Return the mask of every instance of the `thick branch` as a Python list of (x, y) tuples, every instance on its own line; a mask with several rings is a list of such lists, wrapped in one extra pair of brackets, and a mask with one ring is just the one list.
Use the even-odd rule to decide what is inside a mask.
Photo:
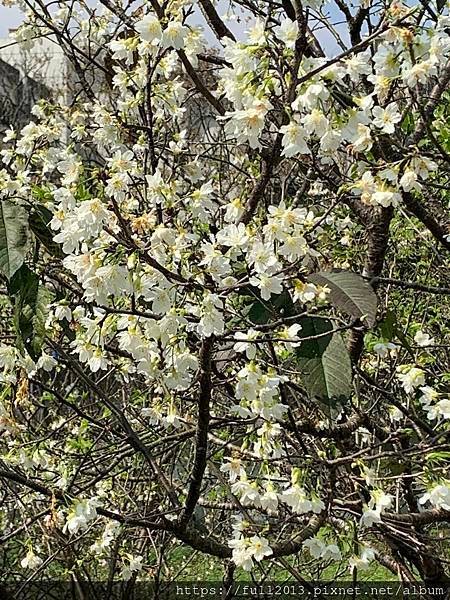
[(210, 417), (210, 405), (212, 384), (211, 365), (211, 359), (213, 344), (213, 339), (210, 337), (203, 342), (200, 354), (200, 393), (198, 401), (198, 414), (195, 455), (192, 477), (184, 508), (183, 514), (180, 520), (180, 524), (184, 526), (188, 523), (194, 511), (200, 496), (204, 473), (206, 468), (207, 458), (208, 437)]
[(208, 0), (199, 0), (200, 6), (203, 13), (207, 21), (219, 39), (225, 37), (229, 38), (235, 42), (235, 37), (225, 24), (221, 19), (212, 3)]
[(409, 192), (404, 192), (402, 196), (405, 205), (409, 212), (410, 212), (426, 227), (437, 241), (448, 250), (450, 250), (450, 240), (448, 240), (448, 232), (444, 225), (435, 220), (434, 216)]

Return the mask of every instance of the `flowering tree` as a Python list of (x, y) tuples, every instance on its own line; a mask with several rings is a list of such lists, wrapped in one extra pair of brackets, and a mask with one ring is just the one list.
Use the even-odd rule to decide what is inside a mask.
[[(15, 36), (30, 48), (38, 36), (50, 36), (64, 51), (75, 72), (70, 104), (41, 100), (33, 110), (34, 120), (20, 131), (9, 130), (2, 141), (0, 265), (3, 280), (0, 361), (3, 383), (0, 406), (3, 546), (9, 577), (71, 576), (80, 586), (86, 579), (170, 578), (184, 573), (169, 561), (174, 548), (181, 546), (225, 562), (224, 575), (231, 582), (237, 567), (266, 578), (281, 567), (296, 578), (361, 572), (377, 564), (405, 581), (445, 579), (450, 513), (448, 359), (448, 251), (450, 247), (446, 210), (450, 155), (449, 87), (450, 23), (446, 2), (335, 1), (229, 1), (217, 6), (212, 0), (123, 3), (101, 0), (98, 8), (82, 1), (23, 0), (28, 17)], [(199, 28), (201, 10), (207, 23)]]

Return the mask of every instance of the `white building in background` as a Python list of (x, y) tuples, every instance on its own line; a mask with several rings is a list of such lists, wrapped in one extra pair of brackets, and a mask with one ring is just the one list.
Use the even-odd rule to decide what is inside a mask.
[[(10, 126), (21, 127), (31, 119), (31, 108), (41, 98), (52, 99), (64, 105), (70, 105), (79, 98), (87, 99), (82, 87), (89, 86), (97, 98), (104, 100), (106, 105), (114, 101), (115, 94), (111, 87), (112, 71), (110, 79), (93, 64), (83, 70), (83, 86), (73, 65), (60, 46), (52, 37), (35, 39), (29, 48), (15, 41), (14, 36), (11, 35), (7, 38), (0, 39), (0, 127), (4, 129)], [(211, 135), (216, 136), (217, 124), (216, 116), (208, 103), (198, 95), (189, 99), (183, 126), (197, 139), (209, 139)], [(181, 68), (176, 75), (192, 86), (191, 80)], [(212, 81), (208, 83), (214, 85)]]
[(12, 126), (16, 128), (24, 126), (30, 119), (32, 106), (41, 98), (50, 96), (48, 88), (44, 85), (37, 82), (31, 78), (23, 75), (20, 70), (4, 61), (0, 57), (0, 131)]
[(27, 49), (20, 43), (15, 42), (14, 36), (0, 39), (0, 59), (11, 66), (18, 70), (23, 80), (30, 79), (48, 90), (53, 98), (59, 98), (64, 102), (69, 100), (68, 96), (70, 87), (69, 83), (72, 71), (70, 64), (59, 45), (50, 38), (40, 38), (34, 41), (33, 46)]

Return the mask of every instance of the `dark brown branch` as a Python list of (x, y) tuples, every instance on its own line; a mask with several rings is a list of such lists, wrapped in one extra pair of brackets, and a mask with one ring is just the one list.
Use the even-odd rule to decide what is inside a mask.
[[(33, 491), (49, 498), (55, 498), (64, 503), (70, 503), (71, 499), (58, 489), (52, 489), (22, 475), (19, 472), (4, 468), (0, 468), (0, 477), (24, 486)], [(96, 510), (100, 516), (104, 516), (120, 523), (132, 526), (145, 527), (152, 529), (168, 529), (164, 523), (156, 523), (143, 519), (123, 515), (98, 507)]]
[(408, 192), (403, 192), (402, 196), (406, 208), (411, 213), (426, 227), (437, 241), (448, 250), (450, 250), (450, 241), (446, 238), (449, 234), (444, 225), (435, 220), (433, 216), (414, 195)]
[(414, 525), (423, 525), (444, 522), (450, 522), (450, 511), (442, 509), (430, 509), (422, 512), (414, 513), (384, 513), (382, 518), (402, 523)]
[(411, 289), (428, 293), (440, 295), (450, 295), (450, 288), (446, 287), (442, 287), (430, 286), (414, 282), (404, 281), (399, 279), (383, 277), (375, 277), (370, 279), (371, 283), (378, 283), (397, 286), (406, 289)]
[(182, 516), (180, 520), (180, 525), (185, 526), (189, 521), (194, 511), (200, 496), (204, 473), (206, 468), (207, 460), (208, 438), (210, 415), (210, 405), (212, 384), (211, 365), (211, 357), (213, 345), (213, 340), (211, 337), (204, 340), (200, 353), (199, 361), (200, 367), (200, 392), (198, 402), (198, 413), (195, 454), (194, 465), (192, 473), (192, 478), (186, 500)]
[(229, 38), (235, 42), (235, 37), (221, 19), (212, 3), (208, 0), (199, 0), (200, 6), (205, 18), (219, 39), (225, 37)]
[(222, 116), (225, 114), (225, 110), (221, 102), (211, 93), (197, 73), (183, 50), (178, 50), (177, 53), (183, 64), (189, 76), (194, 84), (196, 88), (203, 97), (214, 107), (218, 114)]
[(244, 211), (239, 221), (245, 224), (248, 224), (253, 216), (256, 209), (265, 192), (266, 188), (270, 181), (275, 167), (279, 160), (275, 157), (280, 155), (281, 149), (281, 137), (277, 135), (277, 140), (274, 146), (274, 150), (270, 158), (262, 158), (262, 163), (261, 174), (250, 196), (247, 201)]
[(431, 93), (428, 101), (425, 105), (422, 112), (422, 118), (419, 122), (415, 130), (411, 140), (410, 145), (415, 145), (420, 140), (426, 129), (428, 120), (432, 119), (433, 113), (441, 98), (443, 93), (447, 90), (450, 83), (450, 63), (448, 63)]

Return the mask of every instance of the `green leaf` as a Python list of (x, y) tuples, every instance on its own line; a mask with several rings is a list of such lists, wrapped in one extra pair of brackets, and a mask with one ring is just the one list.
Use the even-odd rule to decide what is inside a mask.
[(402, 461), (397, 458), (393, 459), (388, 459), (385, 461), (383, 461), (383, 471), (386, 471), (393, 475), (399, 476), (406, 471), (406, 465)]
[(33, 233), (50, 254), (58, 258), (63, 258), (64, 254), (59, 244), (53, 240), (53, 233), (48, 225), (54, 215), (43, 205), (37, 205), (31, 213), (29, 217), (29, 222), (30, 228)]
[(48, 312), (48, 308), (52, 298), (52, 294), (44, 286), (40, 284), (38, 276), (34, 272), (29, 269), (27, 265), (23, 264), (10, 281), (9, 292), (14, 301), (14, 322), (19, 348), (27, 350), (31, 357), (35, 360), (39, 357), (45, 336), (45, 324)]
[(425, 460), (429, 462), (440, 463), (445, 462), (443, 463), (448, 463), (450, 459), (450, 452), (446, 451), (434, 451), (436, 452), (432, 452), (428, 453), (425, 457)]
[(298, 359), (303, 382), (309, 397), (313, 399), (315, 398), (325, 402), (325, 406), (330, 407), (334, 406), (337, 401), (347, 399), (351, 396), (353, 390), (352, 383), (352, 369), (350, 357), (340, 333), (333, 333), (323, 353), (319, 356), (309, 358), (300, 356)]
[(412, 349), (398, 322), (397, 316), (392, 310), (388, 310), (385, 317), (379, 326), (380, 331), (381, 335), (384, 340), (390, 341), (396, 337), (403, 345), (412, 355), (414, 354)]
[(250, 319), (252, 323), (257, 324), (263, 324), (267, 323), (270, 317), (270, 308), (265, 306), (262, 301), (255, 301), (252, 305), (248, 314), (248, 318)]
[(333, 329), (333, 325), (330, 320), (316, 317), (305, 317), (298, 320), (298, 324), (302, 327), (298, 334), (298, 338), (305, 338), (316, 337), (313, 339), (305, 339), (296, 350), (296, 353), (299, 358), (320, 358), (326, 350), (332, 338), (332, 334), (328, 333)]
[(414, 352), (406, 337), (403, 332), (401, 328), (400, 328), (397, 323), (394, 327), (394, 333), (395, 335), (412, 356), (414, 356)]
[(32, 185), (31, 190), (33, 198), (37, 200), (42, 203), (48, 202), (52, 202), (54, 200), (54, 196), (52, 190), (46, 187), (42, 187), (41, 185)]
[(365, 318), (367, 325), (372, 328), (375, 323), (377, 310), (377, 296), (371, 287), (364, 278), (357, 274), (349, 271), (338, 271), (334, 272), (320, 272), (309, 275), (308, 280), (315, 284), (328, 287), (331, 291), (329, 295), (330, 302), (339, 310), (347, 314), (356, 318)]
[(28, 248), (28, 216), (26, 210), (22, 207), (7, 200), (0, 201), (0, 273), (10, 279), (23, 264)]
[(265, 324), (271, 319), (278, 319), (284, 316), (290, 316), (294, 314), (294, 306), (289, 292), (285, 291), (276, 296), (272, 296), (271, 300), (265, 301), (261, 299), (253, 303), (248, 314), (248, 318), (255, 324)]
[(392, 310), (388, 310), (384, 319), (379, 325), (381, 335), (384, 340), (390, 341), (394, 338), (396, 329), (396, 323), (397, 319), (395, 314)]

